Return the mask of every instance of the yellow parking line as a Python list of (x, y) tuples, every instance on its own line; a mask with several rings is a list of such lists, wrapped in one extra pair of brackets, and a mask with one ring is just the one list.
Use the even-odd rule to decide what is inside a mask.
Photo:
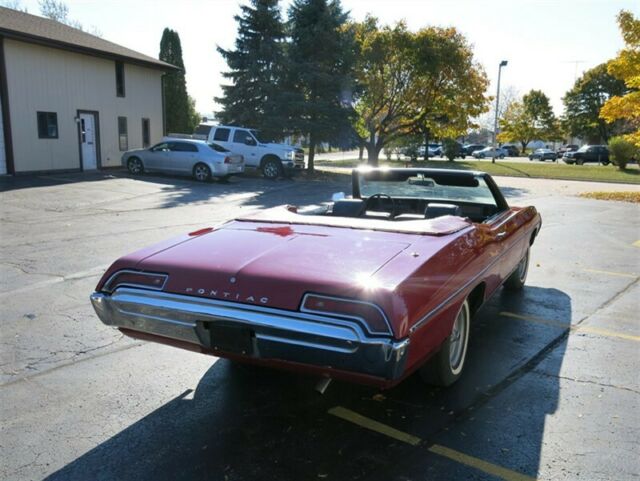
[[(434, 444), (427, 448), (429, 452), (445, 457), (460, 464), (466, 465), (475, 469), (500, 478), (506, 481), (535, 481), (536, 478), (528, 476), (486, 461), (440, 445)], [(417, 446), (422, 443), (421, 439), (410, 434), (406, 433), (374, 420), (361, 415), (344, 407), (338, 406), (330, 409), (328, 413), (357, 425), (408, 444), (413, 446)]]
[(632, 246), (639, 247), (640, 249), (640, 240), (635, 241), (632, 245), (634, 245)]
[(428, 450), (433, 453), (446, 457), (461, 464), (464, 464), (471, 467), (507, 481), (532, 481), (537, 479), (483, 460), (440, 445), (432, 445)]
[(592, 269), (583, 269), (583, 271), (592, 273), (601, 274), (620, 277), (633, 278), (637, 278), (638, 276), (636, 274), (608, 271)]
[(348, 409), (338, 406), (330, 409), (328, 413), (353, 423), (357, 425), (411, 445), (416, 446), (421, 443), (421, 439), (407, 433), (395, 429), (372, 419), (368, 418)]
[(588, 326), (567, 324), (558, 321), (545, 319), (524, 315), (503, 311), (500, 315), (546, 325), (587, 333), (590, 333), (607, 337), (612, 337), (639, 342), (640, 340), (640, 336)]

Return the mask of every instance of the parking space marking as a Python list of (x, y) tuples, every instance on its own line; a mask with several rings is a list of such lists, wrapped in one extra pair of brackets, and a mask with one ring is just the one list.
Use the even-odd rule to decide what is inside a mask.
[(433, 453), (484, 472), (507, 481), (535, 481), (535, 477), (528, 476), (506, 468), (463, 453), (440, 445), (435, 444), (427, 449)]
[(398, 430), (379, 422), (361, 415), (355, 412), (339, 406), (330, 409), (328, 413), (357, 425), (384, 435), (405, 443), (415, 446), (419, 445), (423, 441), (419, 438)]
[(638, 275), (629, 273), (625, 273), (609, 271), (590, 269), (585, 268), (583, 271), (592, 273), (609, 275), (612, 276), (631, 278), (638, 278)]
[(527, 321), (570, 330), (594, 334), (606, 337), (613, 337), (638, 342), (640, 342), (640, 336), (594, 327), (583, 325), (573, 325), (564, 323), (557, 321), (545, 319), (503, 311), (499, 315)]
[[(536, 478), (528, 476), (523, 474), (463, 453), (453, 449), (438, 444), (434, 444), (427, 447), (427, 450), (432, 453), (446, 458), (457, 463), (462, 464), (507, 481), (535, 481)], [(405, 443), (414, 446), (418, 446), (424, 442), (420, 438), (396, 429), (367, 417), (361, 415), (351, 410), (340, 406), (329, 409), (328, 413), (362, 427)]]
[(636, 241), (632, 244), (635, 248), (636, 247), (640, 248), (640, 240), (636, 240), (638, 241)]

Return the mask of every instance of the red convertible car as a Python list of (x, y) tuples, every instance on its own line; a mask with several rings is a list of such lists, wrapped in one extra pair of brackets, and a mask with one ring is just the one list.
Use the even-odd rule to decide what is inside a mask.
[(482, 172), (431, 169), (355, 169), (352, 174), (352, 197), (303, 211), (291, 206), (283, 206), (190, 233), (120, 258), (107, 270), (90, 299), (100, 319), (130, 336), (236, 360), (370, 384), (387, 389), (418, 369), (427, 381), (447, 386), (458, 380), (464, 368), (472, 316), (498, 288), (522, 289), (527, 274), (530, 249), (542, 224), (535, 207), (509, 207), (492, 177)]

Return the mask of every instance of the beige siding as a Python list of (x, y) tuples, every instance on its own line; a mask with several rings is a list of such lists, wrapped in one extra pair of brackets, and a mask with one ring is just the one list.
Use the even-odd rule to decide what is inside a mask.
[[(15, 166), (17, 172), (80, 168), (78, 130), (75, 119), (78, 110), (98, 111), (99, 117), (100, 155), (102, 167), (121, 165), (121, 154), (118, 143), (117, 116), (125, 116), (128, 120), (129, 149), (142, 147), (141, 118), (150, 118), (151, 143), (161, 140), (162, 133), (161, 71), (125, 63), (125, 98), (116, 97), (114, 61), (6, 39), (4, 43), (8, 86)], [(37, 111), (57, 112), (59, 139), (38, 139)]]

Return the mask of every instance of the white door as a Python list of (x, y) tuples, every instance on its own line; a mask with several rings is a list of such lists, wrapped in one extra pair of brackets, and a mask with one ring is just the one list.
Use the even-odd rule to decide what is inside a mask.
[(243, 154), (246, 165), (258, 167), (260, 160), (259, 151), (256, 140), (254, 138), (247, 130), (241, 129), (236, 129), (233, 133), (232, 145), (228, 148), (234, 153)]
[(3, 111), (2, 100), (0, 96), (0, 175), (7, 174), (6, 165), (6, 154), (4, 141), (3, 120)]
[(95, 119), (95, 114), (89, 113), (80, 113), (80, 123), (81, 135), (80, 135), (82, 159), (82, 166), (83, 170), (93, 170), (97, 169), (97, 158), (96, 135), (95, 128), (96, 124)]

